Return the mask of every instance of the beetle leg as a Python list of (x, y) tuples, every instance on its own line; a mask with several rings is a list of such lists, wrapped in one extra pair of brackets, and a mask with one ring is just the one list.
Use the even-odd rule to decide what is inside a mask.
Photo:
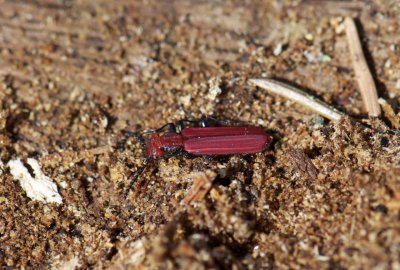
[(129, 194), (130, 190), (131, 190), (133, 185), (138, 178), (144, 171), (148, 165), (151, 160), (151, 158), (146, 158), (144, 161), (143, 165), (136, 171), (131, 180), (124, 193), (125, 200)]
[(182, 130), (183, 129), (185, 128), (185, 124), (183, 123), (198, 124), (198, 121), (191, 120), (187, 119), (181, 119), (183, 120), (179, 120), (178, 123), (177, 129), (177, 133), (180, 133)]
[(168, 128), (168, 131), (171, 132), (175, 133), (176, 132), (176, 128), (175, 124), (171, 123), (168, 123), (159, 128), (154, 131), (158, 133), (164, 130), (166, 128)]
[(184, 158), (192, 158), (195, 157), (191, 154), (185, 151), (182, 151), (181, 156)]
[(180, 156), (186, 153), (183, 149), (184, 148), (177, 148), (172, 151), (166, 153), (163, 157), (165, 160), (170, 158), (174, 156)]
[(214, 119), (208, 118), (210, 117), (201, 116), (200, 120), (196, 121), (195, 120), (183, 119), (178, 122), (178, 132), (181, 132), (184, 127), (184, 123), (186, 122), (188, 123), (195, 124), (196, 126), (203, 127), (207, 127), (211, 125), (209, 123), (211, 119), (213, 122), (213, 123), (215, 122)]
[(201, 127), (208, 127), (209, 125), (209, 119), (207, 117), (203, 116), (200, 118), (200, 122), (199, 122)]
[(177, 133), (181, 133), (181, 131), (185, 128), (185, 124), (183, 124), (187, 121), (183, 120), (179, 120), (178, 122), (177, 129)]

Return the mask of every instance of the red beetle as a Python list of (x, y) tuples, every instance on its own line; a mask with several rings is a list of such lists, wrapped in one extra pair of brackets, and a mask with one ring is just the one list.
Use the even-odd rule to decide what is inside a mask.
[[(199, 122), (199, 127), (192, 127), (184, 128), (184, 122), (196, 123), (195, 121), (183, 120), (179, 121), (177, 127), (173, 123), (169, 123), (153, 132), (146, 144), (142, 137), (135, 132), (127, 131), (127, 135), (136, 137), (141, 144), (146, 147), (146, 158), (144, 164), (135, 174), (126, 192), (126, 197), (131, 187), (150, 161), (160, 158), (166, 158), (183, 153), (188, 153), (194, 155), (208, 155), (215, 156), (237, 154), (251, 154), (261, 152), (266, 149), (272, 140), (272, 137), (261, 128), (248, 126), (216, 127), (208, 127), (208, 122), (212, 121), (216, 122), (214, 118), (205, 118), (203, 116)], [(169, 131), (162, 132), (167, 126)]]

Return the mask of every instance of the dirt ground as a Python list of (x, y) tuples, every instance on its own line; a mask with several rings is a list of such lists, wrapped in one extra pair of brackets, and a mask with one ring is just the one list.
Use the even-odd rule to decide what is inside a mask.
[[(342, 22), (345, 16), (356, 16), (367, 58), (377, 83), (379, 94), (399, 113), (400, 99), (400, 4), (398, 0), (362, 1), (163, 1), (159, 0), (107, 1), (60, 0), (20, 1), (0, 0), (0, 266), (5, 269), (368, 269), (400, 269), (400, 134), (387, 118), (367, 119), (355, 78)], [(197, 157), (175, 157), (153, 163), (137, 181), (125, 200), (124, 191), (134, 173), (143, 163), (143, 150), (133, 138), (124, 141), (123, 129), (145, 130), (184, 118), (196, 119), (204, 114), (262, 127), (273, 135), (274, 141), (266, 151), (254, 155), (217, 158)], [(247, 79), (271, 76), (298, 86), (356, 119), (345, 118), (337, 124), (322, 118), (301, 106), (248, 84)], [(18, 158), (25, 162), (29, 157), (38, 160), (45, 175), (54, 181), (62, 198), (62, 204), (40, 202), (30, 199), (10, 172), (7, 162)], [(200, 176), (213, 183), (204, 198), (188, 202), (189, 191)]]

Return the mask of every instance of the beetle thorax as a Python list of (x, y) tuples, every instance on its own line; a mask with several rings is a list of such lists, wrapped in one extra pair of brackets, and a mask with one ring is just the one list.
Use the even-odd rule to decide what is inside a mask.
[(155, 158), (162, 157), (164, 154), (164, 152), (162, 148), (163, 144), (162, 143), (161, 136), (158, 134), (152, 134), (148, 142), (147, 143), (146, 152), (146, 156), (149, 157)]
[(164, 134), (157, 134), (159, 133), (152, 134), (147, 144), (146, 153), (147, 157), (156, 158), (162, 157), (167, 154), (176, 153), (176, 151), (183, 147), (183, 139), (181, 135), (173, 132), (169, 132)]

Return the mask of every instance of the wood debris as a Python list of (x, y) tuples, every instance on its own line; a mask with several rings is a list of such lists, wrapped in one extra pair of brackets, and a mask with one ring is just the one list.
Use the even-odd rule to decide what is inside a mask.
[(193, 179), (193, 185), (188, 194), (183, 200), (183, 202), (187, 205), (203, 200), (204, 198), (208, 193), (212, 187), (212, 184), (215, 179), (217, 174), (212, 171), (208, 170), (205, 172), (200, 172), (192, 173), (189, 177)]
[(308, 156), (300, 149), (292, 149), (288, 151), (288, 158), (292, 164), (292, 165), (296, 170), (297, 171), (313, 180), (316, 180), (318, 175), (318, 171)]

